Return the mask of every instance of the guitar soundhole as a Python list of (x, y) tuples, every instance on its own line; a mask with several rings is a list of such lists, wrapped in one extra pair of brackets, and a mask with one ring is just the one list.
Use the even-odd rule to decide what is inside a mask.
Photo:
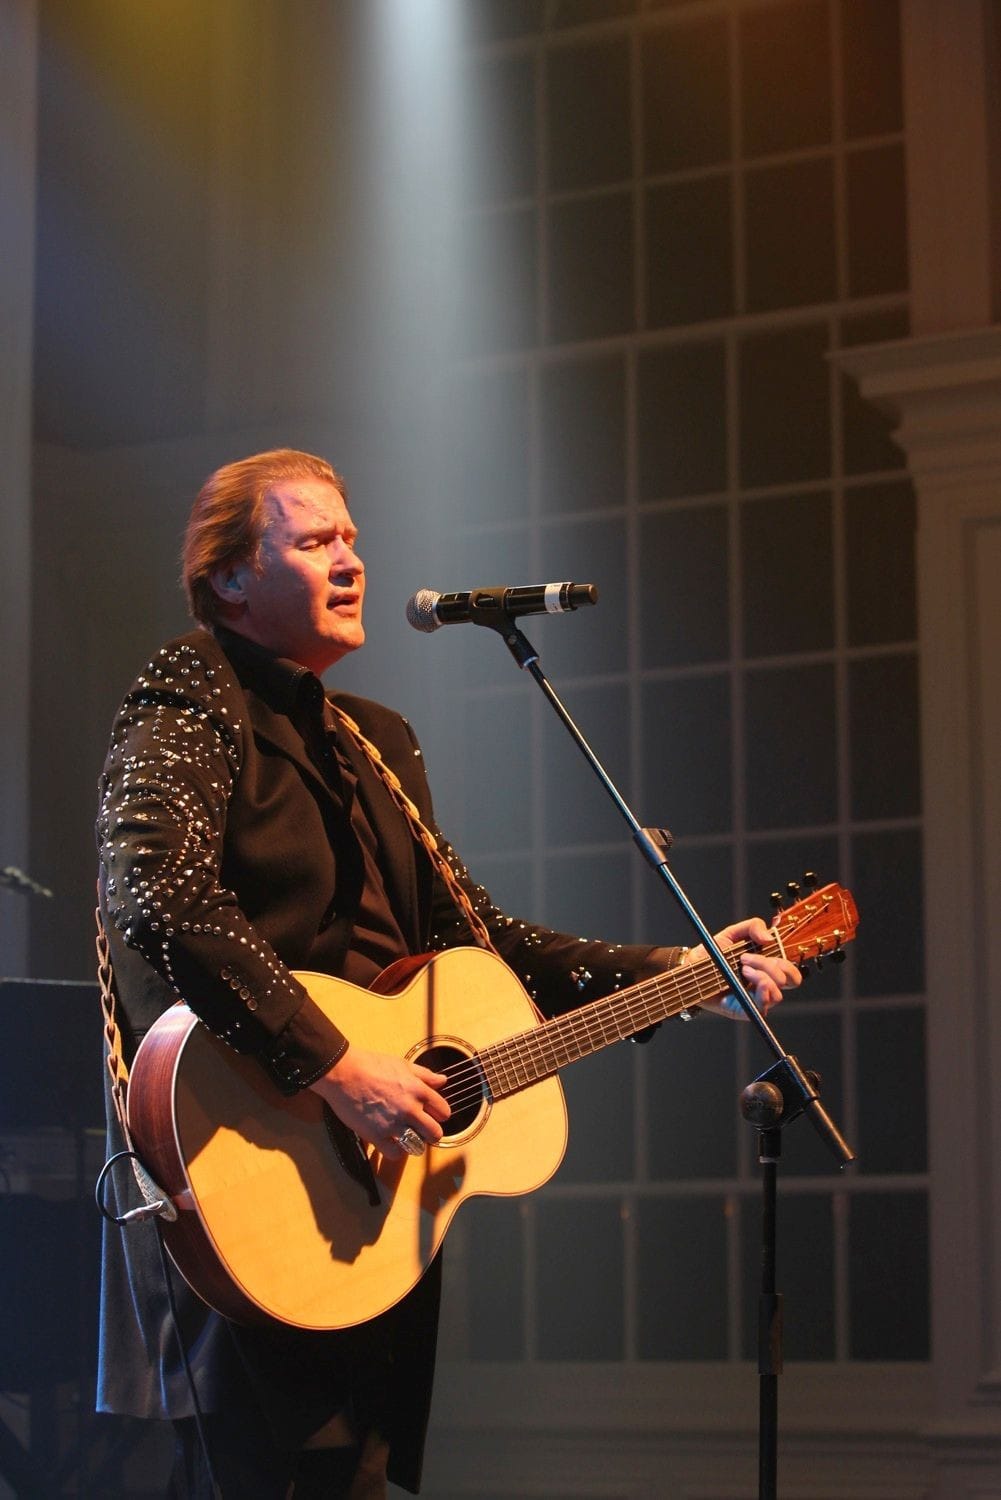
[(420, 1053), (412, 1059), (433, 1071), (447, 1073), (450, 1079), (442, 1091), (452, 1110), (451, 1116), (444, 1126), (444, 1141), (463, 1135), (475, 1122), (483, 1109), (484, 1095), (479, 1066), (468, 1054), (456, 1046), (438, 1042)]

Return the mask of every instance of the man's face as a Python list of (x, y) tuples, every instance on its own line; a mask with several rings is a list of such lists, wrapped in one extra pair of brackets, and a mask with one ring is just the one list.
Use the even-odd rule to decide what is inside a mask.
[(362, 611), (365, 582), (363, 565), (353, 549), (357, 534), (341, 494), (330, 482), (317, 478), (278, 481), (264, 498), (266, 522), (256, 563), (249, 560), (222, 571), (212, 580), (220, 598), (227, 606), (225, 623), (237, 632), (280, 655), (296, 661), (318, 674), (364, 643)]

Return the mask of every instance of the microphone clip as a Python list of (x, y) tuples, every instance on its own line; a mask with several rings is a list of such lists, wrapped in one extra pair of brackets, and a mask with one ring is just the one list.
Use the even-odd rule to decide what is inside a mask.
[(511, 591), (505, 587), (487, 587), (471, 590), (468, 600), (468, 620), (472, 623), (503, 632), (509, 628), (515, 629), (512, 618), (506, 607), (506, 599)]
[[(489, 608), (481, 614), (478, 609), (471, 611), (470, 617), (475, 623), (495, 630), (501, 637), (519, 668), (525, 670), (539, 662), (539, 654), (501, 603), (498, 608)], [(503, 594), (503, 589), (495, 592)]]

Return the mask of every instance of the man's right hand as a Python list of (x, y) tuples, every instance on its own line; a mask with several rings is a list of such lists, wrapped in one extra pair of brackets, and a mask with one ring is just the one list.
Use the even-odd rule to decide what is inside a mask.
[(446, 1076), (400, 1058), (351, 1045), (332, 1068), (312, 1085), (343, 1123), (389, 1160), (400, 1160), (407, 1154), (399, 1144), (399, 1136), (409, 1127), (426, 1143), (435, 1144), (442, 1138), (441, 1123), (449, 1119), (450, 1107), (438, 1090), (446, 1084)]

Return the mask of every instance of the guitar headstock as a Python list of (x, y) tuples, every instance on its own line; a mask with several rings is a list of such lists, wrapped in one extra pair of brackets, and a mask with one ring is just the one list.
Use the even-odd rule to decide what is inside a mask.
[[(773, 925), (787, 958), (803, 967), (828, 955), (836, 962), (843, 960), (843, 946), (854, 939), (858, 925), (858, 912), (851, 893), (834, 882), (817, 889), (812, 889), (790, 907), (776, 906)], [(800, 887), (791, 882), (787, 889), (791, 895), (798, 895)], [(772, 899), (782, 901), (775, 893)]]

